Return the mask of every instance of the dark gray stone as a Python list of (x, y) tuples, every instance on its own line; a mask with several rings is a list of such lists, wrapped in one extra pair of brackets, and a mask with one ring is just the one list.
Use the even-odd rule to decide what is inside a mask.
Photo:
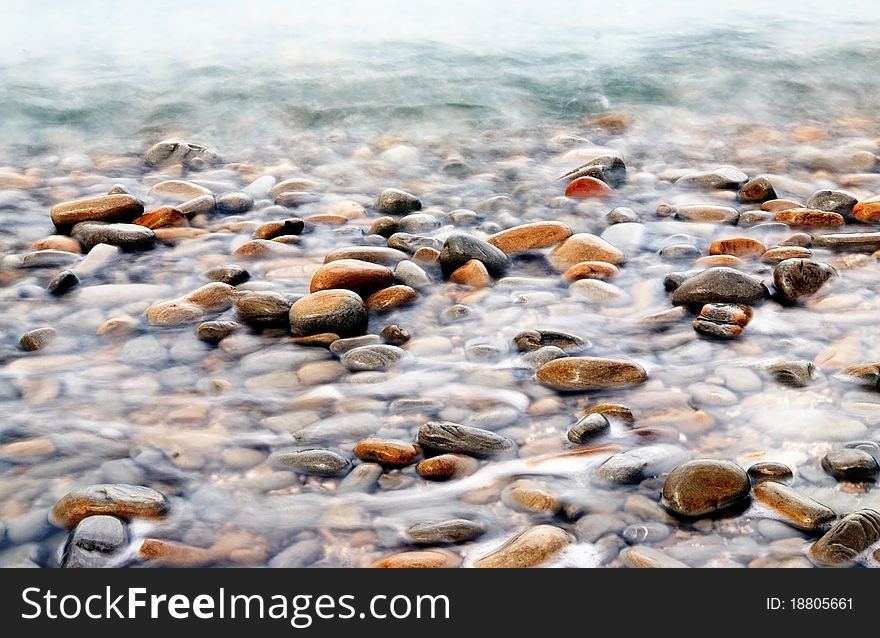
[(440, 250), (443, 248), (443, 242), (435, 238), (416, 235), (405, 232), (396, 232), (389, 237), (387, 241), (387, 247), (395, 249), (411, 254), (415, 253), (420, 248), (425, 247)]
[(689, 188), (724, 189), (737, 189), (747, 182), (748, 176), (743, 172), (731, 167), (721, 167), (710, 170), (686, 175), (676, 180), (675, 185), (680, 187)]
[(701, 251), (696, 247), (690, 244), (672, 244), (664, 247), (659, 251), (658, 256), (665, 261), (691, 261), (698, 258), (702, 255)]
[(281, 327), (289, 325), (291, 302), (285, 295), (271, 291), (261, 291), (259, 292), (249, 292), (238, 298), (234, 305), (238, 317), (247, 324), (260, 327)]
[(807, 259), (796, 259), (785, 259), (776, 265), (773, 272), (773, 281), (777, 292), (785, 300), (789, 302), (795, 302), (800, 299), (815, 294), (828, 280), (837, 275), (836, 270), (830, 265)]
[(783, 482), (793, 478), (793, 472), (787, 465), (777, 462), (759, 462), (752, 465), (748, 468), (747, 473), (753, 483), (758, 483), (764, 481), (772, 481)]
[(509, 452), (515, 447), (515, 443), (507, 437), (490, 431), (445, 421), (436, 421), (426, 423), (419, 428), (417, 436), (420, 445), (437, 451), (468, 454), (480, 457), (486, 457)]
[(597, 467), (593, 473), (598, 480), (621, 484), (632, 484), (639, 483), (644, 479), (659, 475), (670, 470), (688, 459), (689, 455), (687, 451), (677, 446), (664, 444), (658, 444), (633, 449), (613, 455)]
[(461, 233), (453, 233), (447, 237), (441, 250), (440, 261), (443, 274), (447, 277), (470, 260), (475, 259), (483, 263), (490, 275), (494, 277), (502, 277), (507, 271), (511, 264), (510, 258), (503, 251), (489, 243), (467, 234)]
[(269, 460), (272, 465), (280, 469), (289, 469), (299, 473), (327, 477), (335, 477), (348, 474), (351, 469), (351, 463), (349, 459), (334, 451), (326, 449), (301, 449), (303, 450), (276, 451), (270, 455)]
[(806, 208), (834, 212), (847, 217), (851, 217), (853, 208), (858, 201), (858, 199), (843, 191), (824, 189), (813, 193), (807, 201)]
[(80, 284), (80, 279), (72, 270), (64, 270), (54, 277), (47, 286), (47, 291), (56, 296), (62, 296)]
[(607, 418), (603, 415), (599, 413), (594, 413), (583, 417), (573, 426), (568, 430), (567, 435), (568, 440), (576, 444), (585, 444), (590, 442), (606, 433), (610, 428), (610, 424)]
[(541, 330), (529, 330), (518, 333), (513, 339), (513, 343), (520, 352), (529, 352), (537, 350), (544, 347), (551, 346), (558, 348), (566, 352), (575, 352), (584, 350), (589, 348), (591, 344), (585, 340), (577, 336), (557, 331)]
[(672, 302), (676, 305), (701, 306), (708, 303), (723, 302), (751, 305), (766, 297), (768, 292), (763, 283), (751, 276), (734, 269), (726, 267), (713, 267), (685, 280), (673, 291)]
[(237, 265), (232, 264), (215, 267), (207, 271), (204, 275), (207, 279), (227, 284), (233, 286), (240, 284), (250, 279), (250, 273), (244, 268)]
[(414, 544), (425, 545), (434, 545), (448, 543), (459, 543), (471, 540), (481, 535), (484, 531), (483, 525), (466, 519), (448, 519), (444, 520), (417, 523), (407, 527), (405, 534), (407, 539)]
[(418, 198), (407, 192), (393, 188), (389, 188), (382, 191), (378, 197), (376, 207), (379, 213), (383, 215), (404, 215), (408, 213), (421, 210), (422, 204)]
[(77, 223), (71, 230), (71, 236), (78, 240), (86, 253), (99, 243), (114, 245), (124, 250), (136, 251), (151, 249), (155, 242), (155, 235), (152, 229), (133, 224), (95, 222), (89, 221)]
[(856, 448), (847, 448), (828, 452), (823, 458), (821, 463), (824, 470), (836, 479), (842, 481), (862, 482), (875, 480), (880, 470), (877, 460), (867, 451)]
[(196, 327), (195, 333), (198, 338), (209, 343), (216, 344), (243, 327), (239, 322), (222, 320), (220, 321), (208, 321), (200, 324)]

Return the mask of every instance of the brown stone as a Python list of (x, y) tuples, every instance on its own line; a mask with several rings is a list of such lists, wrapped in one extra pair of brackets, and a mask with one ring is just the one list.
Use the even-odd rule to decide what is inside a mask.
[(474, 473), (479, 468), (479, 462), (473, 457), (461, 454), (446, 453), (419, 462), (415, 469), (419, 475), (426, 479), (439, 481), (463, 477)]
[(212, 191), (206, 187), (184, 180), (166, 180), (157, 183), (149, 189), (148, 195), (174, 199), (181, 202), (202, 196), (209, 195), (213, 196)]
[(277, 238), (283, 236), (297, 236), (301, 234), (304, 228), (304, 220), (297, 218), (288, 218), (288, 219), (266, 222), (259, 225), (254, 231), (253, 236), (258, 239), (264, 239), (268, 240)]
[(793, 478), (793, 472), (787, 465), (777, 462), (759, 462), (750, 466), (746, 471), (753, 483), (758, 483), (764, 481), (772, 481), (783, 482)]
[(610, 419), (619, 419), (631, 424), (635, 422), (635, 417), (631, 409), (625, 405), (612, 403), (600, 403), (586, 408), (579, 413), (583, 416), (598, 413)]
[(283, 193), (288, 192), (300, 192), (313, 190), (316, 186), (315, 182), (311, 180), (303, 178), (290, 178), (277, 183), (270, 191), (270, 195), (273, 200)]
[(210, 564), (216, 560), (214, 553), (207, 549), (193, 546), (178, 542), (159, 539), (148, 538), (143, 541), (137, 555), (143, 560), (152, 561), (166, 566), (183, 567), (200, 567)]
[(440, 251), (434, 248), (428, 247), (420, 247), (412, 254), (412, 261), (417, 264), (423, 266), (429, 266), (438, 265), (440, 260)]
[(563, 275), (563, 279), (569, 283), (582, 279), (598, 279), (603, 280), (611, 278), (615, 276), (619, 273), (619, 269), (612, 264), (601, 261), (584, 261), (575, 264), (566, 270)]
[(352, 291), (340, 289), (328, 289), (309, 294), (293, 303), (290, 310), (291, 329), (295, 337), (328, 332), (344, 337), (360, 335), (366, 331), (368, 317), (366, 308), (361, 297)]
[[(665, 214), (672, 214), (678, 219), (686, 221), (704, 223), (713, 223), (720, 224), (724, 223), (735, 224), (739, 217), (739, 213), (736, 209), (729, 207), (710, 205), (685, 205), (683, 206), (666, 207), (669, 209)], [(662, 205), (658, 207), (658, 213), (662, 215), (661, 210)]]
[(786, 259), (806, 259), (812, 257), (812, 251), (807, 248), (796, 246), (781, 246), (766, 251), (762, 256), (762, 260), (767, 263), (776, 264)]
[(52, 441), (46, 437), (36, 437), (27, 439), (19, 440), (8, 443), (0, 444), (0, 460), (15, 462), (53, 456), (56, 452), (56, 447)]
[(578, 263), (588, 261), (600, 261), (616, 265), (621, 264), (625, 258), (624, 253), (609, 243), (597, 236), (586, 233), (578, 233), (571, 236), (551, 251), (548, 258), (553, 267), (559, 272), (564, 272)]
[(860, 201), (853, 206), (852, 214), (855, 219), (864, 223), (875, 223), (880, 222), (880, 196), (876, 196), (865, 200)]
[(314, 223), (315, 224), (338, 225), (342, 225), (348, 222), (348, 218), (342, 215), (327, 213), (320, 213), (311, 215), (304, 218), (304, 222)]
[(740, 268), (745, 265), (742, 259), (733, 255), (720, 254), (718, 255), (710, 255), (701, 257), (695, 260), (694, 264), (698, 266), (702, 266), (710, 268), (719, 266), (731, 268)]
[(643, 546), (626, 547), (621, 551), (620, 556), (626, 566), (633, 568), (686, 568), (690, 566), (667, 555), (660, 550), (654, 548)]
[(406, 441), (389, 439), (375, 439), (371, 438), (360, 441), (354, 448), (354, 454), (363, 461), (374, 462), (385, 466), (400, 467), (414, 463), (421, 454), (421, 450), (418, 445)]
[(603, 198), (608, 197), (614, 193), (613, 189), (603, 181), (594, 177), (588, 176), (583, 176), (575, 179), (570, 182), (565, 190), (565, 196), (571, 198), (579, 199), (594, 198)]
[(475, 288), (485, 288), (491, 286), (493, 280), (486, 267), (482, 262), (476, 259), (471, 259), (451, 273), (450, 277), (450, 281)]
[(743, 304), (711, 303), (704, 305), (699, 314), (693, 323), (693, 327), (698, 333), (713, 337), (727, 339), (739, 336), (752, 317), (752, 308)]
[(759, 176), (750, 180), (739, 189), (738, 196), (739, 201), (746, 203), (755, 203), (768, 201), (776, 198), (776, 193), (769, 179), (763, 176)]
[(133, 196), (124, 194), (102, 195), (57, 204), (51, 208), (50, 213), (51, 219), (60, 233), (67, 233), (73, 225), (83, 221), (123, 222), (129, 222), (143, 214), (144, 210), (142, 203)]
[(133, 224), (144, 226), (151, 229), (156, 229), (166, 227), (184, 227), (189, 225), (186, 215), (176, 208), (171, 206), (164, 206), (148, 212), (132, 221)]
[(373, 565), (374, 568), (455, 568), (461, 564), (461, 558), (452, 552), (436, 549), (397, 553), (380, 560)]
[(334, 249), (327, 254), (324, 259), (325, 264), (335, 261), (345, 259), (351, 259), (363, 261), (389, 266), (394, 266), (401, 261), (408, 259), (409, 255), (402, 251), (387, 247), (381, 246), (354, 246)]
[(18, 344), (20, 349), (33, 352), (41, 349), (53, 340), (57, 338), (57, 332), (55, 328), (49, 327), (43, 327), (28, 331), (20, 337)]
[(299, 254), (294, 247), (281, 243), (269, 240), (257, 239), (253, 239), (242, 244), (232, 252), (233, 256), (244, 258), (258, 258), (289, 257)]
[(733, 255), (742, 258), (754, 257), (762, 255), (766, 250), (764, 244), (755, 239), (747, 237), (734, 237), (732, 238), (720, 239), (710, 243), (709, 250), (710, 255)]
[(531, 481), (516, 481), (504, 489), (501, 494), (501, 501), (510, 508), (519, 511), (532, 514), (541, 514), (554, 515), (562, 509), (562, 503), (559, 497), (546, 490), (542, 486)]
[(802, 208), (804, 207), (803, 203), (787, 199), (772, 199), (762, 203), (761, 208), (762, 210), (772, 212), (777, 212), (785, 210)]
[(166, 242), (172, 242), (177, 240), (194, 238), (206, 235), (208, 231), (200, 228), (184, 227), (166, 227), (154, 229), (155, 237), (157, 241)]
[(805, 531), (815, 531), (836, 518), (835, 512), (826, 506), (804, 495), (781, 483), (773, 481), (763, 481), (754, 486), (753, 491), (756, 499), (774, 511), (785, 522), (792, 526)]
[(474, 562), (474, 568), (521, 568), (534, 567), (543, 563), (552, 558), (573, 541), (572, 537), (561, 528), (551, 525), (539, 525), (527, 529), (509, 540), (496, 550)]
[(389, 312), (393, 309), (406, 304), (411, 303), (417, 299), (418, 293), (411, 287), (404, 285), (393, 285), (374, 293), (367, 298), (366, 303), (368, 310), (379, 313)]
[(698, 517), (708, 515), (743, 502), (750, 493), (751, 485), (748, 475), (738, 464), (729, 461), (701, 459), (687, 462), (678, 466), (670, 472), (665, 481), (662, 492), (664, 505), (672, 512), (683, 517)]
[(81, 253), (81, 248), (80, 243), (74, 238), (63, 235), (52, 235), (36, 241), (31, 245), (34, 250), (56, 250), (73, 253)]
[(843, 216), (837, 213), (805, 208), (795, 208), (776, 212), (775, 221), (795, 226), (839, 227), (845, 224)]
[(854, 565), (861, 554), (880, 539), (880, 512), (870, 509), (862, 509), (848, 515), (841, 520), (812, 545), (809, 551), (809, 558), (818, 565), (832, 567), (844, 567)]
[(385, 266), (369, 262), (353, 259), (342, 259), (323, 264), (313, 275), (310, 286), (310, 292), (333, 289), (344, 289), (353, 291), (365, 298), (371, 294), (388, 287), (394, 282), (393, 272)]
[(641, 384), (647, 380), (647, 374), (641, 366), (627, 360), (593, 357), (564, 357), (547, 362), (536, 370), (536, 377), (541, 384), (557, 390), (570, 391), (580, 391), (631, 386)]
[(63, 528), (72, 528), (81, 520), (91, 515), (104, 514), (126, 519), (135, 518), (146, 518), (150, 519), (163, 517), (168, 511), (169, 507), (168, 499), (158, 491), (146, 487), (120, 484), (98, 484), (76, 490), (67, 494), (56, 502), (49, 514), (49, 520), (53, 525)]
[(519, 225), (499, 232), (489, 237), (487, 241), (509, 255), (523, 252), (551, 247), (563, 241), (572, 235), (571, 228), (565, 223), (554, 221), (543, 221)]

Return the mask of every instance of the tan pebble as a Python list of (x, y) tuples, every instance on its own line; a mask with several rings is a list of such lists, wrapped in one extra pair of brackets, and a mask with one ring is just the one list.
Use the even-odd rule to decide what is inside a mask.
[(546, 416), (561, 413), (564, 409), (565, 405), (563, 400), (559, 397), (555, 396), (547, 396), (532, 402), (527, 409), (527, 414), (531, 416)]
[(357, 293), (364, 297), (390, 286), (394, 280), (393, 272), (387, 267), (382, 265), (355, 259), (343, 259), (322, 264), (312, 277), (310, 285), (310, 292), (333, 289), (346, 289)]
[(654, 548), (643, 546), (637, 546), (633, 547), (628, 547), (622, 550), (620, 556), (626, 566), (633, 568), (687, 568), (688, 565), (667, 555), (660, 550)]
[(586, 261), (601, 261), (617, 265), (623, 262), (625, 258), (624, 253), (604, 240), (594, 235), (586, 233), (578, 233), (571, 236), (551, 251), (548, 258), (553, 267), (559, 272), (564, 272), (576, 264)]
[(768, 250), (761, 256), (764, 262), (775, 264), (786, 259), (804, 259), (812, 257), (812, 251), (807, 248), (796, 246), (783, 246)]
[(792, 131), (792, 139), (796, 142), (805, 142), (822, 140), (827, 138), (828, 134), (825, 129), (810, 125), (802, 125), (795, 127)]
[(625, 421), (630, 424), (635, 422), (635, 417), (631, 409), (625, 405), (613, 403), (601, 403), (584, 409), (579, 413), (583, 416), (596, 413), (601, 414), (612, 419), (616, 418)]
[(594, 127), (602, 129), (613, 134), (621, 134), (627, 131), (633, 124), (633, 119), (627, 115), (615, 113), (604, 114), (604, 115), (588, 118), (582, 123), (588, 127)]
[(162, 302), (149, 307), (145, 312), (145, 315), (150, 324), (158, 326), (175, 326), (197, 321), (203, 318), (206, 314), (204, 310), (199, 306), (181, 301), (173, 300), (172, 301)]
[(485, 288), (492, 285), (492, 278), (485, 266), (481, 261), (475, 259), (471, 259), (451, 273), (450, 277), (450, 281), (458, 284), (465, 285), (475, 288)]
[(731, 238), (721, 239), (712, 242), (709, 247), (709, 255), (731, 255), (742, 258), (754, 257), (762, 255), (766, 250), (763, 243), (755, 239), (747, 237), (735, 237)]
[(487, 241), (509, 255), (532, 250), (537, 250), (553, 246), (563, 241), (572, 235), (571, 228), (565, 223), (554, 221), (540, 221), (521, 225), (501, 231), (489, 237)]
[(275, 239), (281, 236), (297, 236), (304, 230), (304, 221), (298, 218), (291, 218), (287, 219), (271, 221), (260, 224), (253, 230), (253, 236), (258, 239)]
[(173, 199), (180, 201), (184, 201), (206, 195), (213, 195), (211, 190), (203, 186), (184, 180), (165, 180), (154, 185), (148, 190), (148, 195)]
[(340, 200), (332, 203), (328, 206), (326, 213), (334, 215), (338, 215), (350, 220), (366, 217), (366, 210), (362, 205), (352, 200)]
[(241, 296), (242, 292), (237, 290), (231, 285), (220, 282), (212, 282), (204, 285), (182, 298), (182, 301), (196, 305), (208, 312), (219, 312), (231, 308), (236, 298)]
[(203, 423), (207, 422), (210, 410), (208, 406), (204, 405), (189, 405), (169, 411), (165, 417), (167, 422), (172, 423)]
[(628, 298), (627, 294), (620, 288), (608, 282), (598, 279), (580, 279), (570, 283), (569, 290), (592, 301), (607, 302), (625, 302)]
[(189, 225), (186, 215), (176, 208), (169, 206), (164, 206), (148, 212), (132, 221), (133, 224), (144, 226), (151, 229), (155, 229), (169, 227), (185, 227)]
[(310, 362), (302, 365), (297, 371), (297, 376), (300, 382), (304, 385), (320, 385), (336, 381), (348, 374), (348, 370), (339, 362), (334, 360), (324, 361)]
[(434, 248), (426, 247), (421, 247), (415, 251), (412, 256), (412, 261), (421, 266), (427, 266), (439, 264), (440, 256), (440, 251)]
[(61, 232), (66, 232), (75, 224), (82, 221), (128, 222), (143, 214), (143, 204), (133, 196), (124, 194), (104, 195), (60, 203), (52, 207), (50, 211), (51, 220)]
[(839, 227), (845, 224), (844, 218), (838, 213), (805, 208), (797, 208), (778, 211), (775, 216), (775, 221), (795, 226)]
[(332, 225), (344, 225), (349, 219), (345, 216), (336, 214), (324, 213), (318, 213), (305, 217), (303, 221), (310, 223)]
[(543, 563), (552, 558), (573, 541), (572, 537), (566, 532), (558, 527), (550, 525), (540, 525), (530, 528), (515, 536), (491, 553), (473, 562), (475, 568), (521, 568), (534, 567)]
[(295, 344), (314, 347), (329, 347), (332, 343), (340, 338), (338, 334), (326, 332), (312, 335), (298, 336), (289, 338), (288, 341)]
[(81, 253), (81, 247), (78, 241), (74, 238), (62, 235), (52, 235), (36, 241), (31, 245), (34, 250), (57, 250), (74, 253)]
[(421, 461), (416, 467), (417, 473), (424, 478), (431, 480), (445, 480), (467, 476), (474, 473), (479, 468), (479, 462), (474, 458), (465, 454), (443, 454)]
[(387, 312), (402, 305), (411, 303), (417, 299), (418, 293), (411, 287), (404, 285), (393, 285), (372, 294), (366, 299), (366, 303), (368, 310), (379, 313)]
[(389, 556), (373, 564), (373, 568), (451, 568), (458, 567), (461, 563), (461, 558), (452, 552), (436, 549), (419, 551), (403, 552)]
[(36, 438), (26, 439), (0, 445), (0, 459), (13, 462), (24, 459), (29, 460), (42, 457), (46, 457), (54, 455), (56, 451), (56, 447), (48, 437), (38, 437)]
[(694, 265), (710, 267), (722, 266), (734, 268), (739, 268), (745, 265), (743, 260), (733, 255), (721, 254), (717, 254), (715, 255), (709, 255), (698, 258), (694, 261)]
[(281, 193), (295, 191), (309, 191), (314, 189), (317, 185), (315, 181), (304, 178), (290, 178), (279, 182), (270, 190), (270, 194), (273, 199), (278, 197)]
[(167, 242), (171, 242), (184, 239), (189, 239), (204, 236), (209, 232), (201, 228), (185, 227), (165, 227), (154, 229), (154, 235), (158, 241)]
[(501, 501), (510, 508), (522, 512), (534, 514), (555, 514), (560, 511), (562, 504), (559, 497), (550, 492), (541, 485), (532, 481), (516, 481), (503, 490), (501, 494)]
[(124, 336), (132, 334), (137, 331), (138, 321), (131, 317), (125, 317), (115, 317), (108, 320), (98, 327), (96, 334), (101, 335), (119, 335)]
[(582, 279), (598, 279), (603, 280), (611, 278), (615, 276), (619, 273), (619, 269), (612, 264), (600, 261), (584, 261), (576, 264), (567, 269), (563, 275), (563, 280), (569, 283)]
[(772, 212), (778, 212), (784, 210), (803, 208), (803, 203), (792, 200), (784, 199), (774, 199), (761, 203), (761, 210)]
[(171, 567), (197, 567), (209, 564), (216, 560), (216, 556), (210, 550), (172, 541), (148, 538), (143, 541), (138, 552), (139, 558)]
[(355, 446), (354, 451), (355, 456), (364, 461), (377, 463), (388, 466), (399, 467), (411, 464), (421, 455), (421, 448), (416, 444), (403, 440), (369, 438), (361, 441)]

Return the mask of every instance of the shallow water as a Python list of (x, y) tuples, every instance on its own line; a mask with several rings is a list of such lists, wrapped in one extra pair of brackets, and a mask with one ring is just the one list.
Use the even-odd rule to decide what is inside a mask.
[[(99, 1), (44, 13), (14, 1), (0, 39), (0, 245), (5, 255), (0, 275), (0, 522), (1, 564), (57, 565), (67, 533), (46, 522), (47, 511), (65, 493), (98, 482), (154, 486), (172, 499), (163, 522), (132, 521), (129, 546), (106, 563), (135, 565), (143, 538), (163, 538), (210, 550), (209, 564), (363, 566), (414, 547), (403, 535), (407, 525), (427, 520), (463, 518), (481, 523), (484, 535), (450, 549), (468, 566), (528, 525), (550, 522), (572, 533), (576, 542), (545, 565), (620, 567), (626, 545), (647, 545), (691, 566), (809, 566), (805, 553), (816, 536), (788, 527), (759, 505), (718, 518), (678, 521), (658, 505), (664, 474), (687, 457), (784, 462), (795, 471), (791, 486), (843, 514), (880, 505), (874, 483), (837, 482), (819, 466), (824, 454), (853, 440), (880, 440), (878, 393), (838, 378), (846, 366), (880, 361), (875, 329), (880, 275), (873, 250), (839, 251), (814, 246), (812, 259), (833, 265), (839, 276), (797, 307), (763, 300), (740, 339), (716, 342), (695, 333), (690, 313), (651, 327), (643, 319), (673, 307), (663, 286), (666, 274), (700, 268), (693, 260), (665, 261), (657, 252), (670, 243), (690, 243), (704, 255), (713, 239), (747, 235), (773, 248), (797, 230), (776, 224), (747, 227), (679, 221), (654, 214), (659, 204), (718, 204), (751, 211), (729, 190), (685, 190), (672, 184), (678, 176), (724, 165), (769, 176), (779, 196), (803, 202), (817, 189), (844, 189), (860, 200), (880, 193), (878, 125), (880, 55), (872, 2), (846, 6), (739, 3), (713, 9), (625, 2), (617, 11), (545, 1), (517, 9), (411, 2), (345, 9), (333, 3), (298, 3), (295, 13), (280, 3), (109, 8)], [(586, 296), (563, 281), (541, 251), (514, 258), (509, 275), (478, 291), (447, 281), (433, 268), (415, 303), (369, 319), (370, 334), (394, 322), (411, 332), (407, 357), (385, 371), (349, 373), (327, 349), (292, 344), (286, 329), (238, 332), (213, 347), (195, 337), (196, 322), (176, 327), (151, 326), (143, 314), (150, 305), (193, 292), (213, 266), (239, 262), (252, 276), (239, 290), (270, 290), (298, 299), (328, 252), (342, 246), (385, 244), (369, 234), (378, 193), (389, 186), (416, 194), (439, 225), (421, 234), (443, 241), (454, 230), (482, 237), (523, 222), (558, 219), (577, 233), (601, 234), (627, 254), (607, 299)], [(53, 233), (49, 207), (123, 185), (152, 208), (167, 201), (148, 190), (159, 181), (181, 178), (205, 186), (216, 195), (248, 188), (256, 202), (246, 213), (196, 215), (189, 223), (206, 234), (116, 256), (82, 277), (82, 284), (64, 297), (49, 296), (44, 288), (64, 266), (20, 267), (33, 242)], [(503, 433), (517, 443), (509, 457), (482, 461), (473, 475), (442, 483), (424, 481), (411, 466), (386, 472), (362, 491), (340, 489), (340, 479), (303, 476), (272, 466), (268, 454), (300, 443), (339, 450), (346, 458), (366, 435), (414, 441), (419, 425), (442, 419)], [(635, 388), (559, 393), (540, 385), (511, 341), (518, 332), (534, 329), (565, 331), (589, 342), (585, 355), (631, 359), (648, 371), (648, 382)], [(608, 150), (625, 158), (629, 180), (608, 199), (566, 199), (559, 175)], [(666, 444), (657, 474), (631, 486), (597, 482), (592, 471), (612, 453)], [(631, 407), (635, 427), (616, 421), (590, 454), (576, 454), (564, 435), (588, 407), (605, 401)], [(233, 255), (259, 223), (294, 216), (306, 219), (306, 232), (282, 254), (256, 259)], [(169, 137), (201, 143), (219, 152), (222, 162), (202, 169), (144, 166), (143, 155), (152, 144)], [(517, 479), (531, 479), (559, 501), (558, 512), (525, 512), (512, 508), (504, 488)], [(293, 176), (311, 180), (311, 199), (290, 210), (271, 208), (270, 185)], [(807, 387), (788, 387), (769, 376), (768, 363), (811, 360), (818, 370)], [(36, 353), (18, 349), (20, 335), (44, 325), (57, 329), (58, 338)], [(634, 209), (640, 223), (610, 226), (604, 215), (617, 205)], [(310, 214), (363, 208), (341, 225), (309, 219)], [(774, 266), (756, 258), (740, 266), (769, 284)], [(878, 224), (846, 224), (846, 232), (877, 232)], [(233, 308), (204, 319), (236, 319)], [(451, 316), (453, 304), (468, 306), (466, 317)]]

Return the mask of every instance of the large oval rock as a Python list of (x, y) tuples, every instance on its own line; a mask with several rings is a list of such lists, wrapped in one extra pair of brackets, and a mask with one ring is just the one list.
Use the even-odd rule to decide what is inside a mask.
[(312, 277), (310, 285), (310, 292), (332, 289), (346, 289), (356, 292), (363, 298), (389, 286), (394, 282), (394, 275), (388, 267), (375, 263), (354, 259), (340, 259), (323, 264)]
[(667, 477), (662, 492), (664, 505), (672, 512), (680, 516), (692, 518), (709, 515), (741, 503), (749, 496), (751, 486), (748, 474), (738, 465), (730, 461), (708, 460), (693, 460), (676, 467)]
[(50, 211), (50, 216), (58, 231), (65, 233), (73, 226), (79, 222), (88, 221), (116, 222), (130, 222), (143, 214), (144, 210), (143, 204), (134, 196), (127, 194), (116, 194), (112, 195), (104, 195), (60, 203), (52, 207)]
[(326, 449), (303, 449), (305, 450), (281, 451), (274, 452), (269, 458), (270, 463), (277, 468), (289, 469), (299, 473), (327, 477), (335, 477), (347, 474), (351, 468), (351, 462), (339, 453)]
[(842, 567), (853, 565), (861, 554), (880, 539), (880, 512), (870, 509), (862, 509), (846, 516), (810, 547), (809, 556), (819, 566)]
[(330, 289), (309, 294), (293, 303), (289, 313), (292, 334), (300, 336), (324, 333), (334, 333), (341, 337), (361, 335), (366, 331), (368, 319), (367, 309), (361, 297), (352, 291)]
[(436, 421), (426, 423), (419, 428), (417, 435), (418, 443), (424, 447), (443, 452), (459, 453), (482, 457), (492, 456), (510, 451), (514, 448), (515, 443), (507, 437), (484, 429), (467, 426), (445, 421)]
[(133, 224), (113, 223), (87, 221), (76, 224), (71, 230), (71, 236), (78, 240), (86, 252), (99, 244), (107, 244), (119, 247), (124, 250), (146, 250), (153, 247), (156, 237), (154, 231), (146, 227)]
[(626, 259), (623, 252), (606, 241), (595, 235), (587, 233), (578, 233), (572, 235), (549, 253), (548, 258), (552, 266), (559, 272), (564, 272), (576, 264), (586, 261), (599, 261), (609, 263), (613, 265), (619, 265)]
[(158, 518), (163, 516), (169, 511), (169, 501), (164, 495), (153, 489), (147, 487), (123, 484), (98, 484), (70, 492), (56, 502), (49, 514), (49, 520), (53, 525), (63, 528), (71, 528), (85, 518), (94, 515), (109, 515), (125, 519), (136, 518)]
[(534, 567), (543, 563), (552, 558), (568, 545), (573, 542), (573, 538), (561, 528), (551, 525), (539, 525), (530, 528), (515, 536), (491, 553), (475, 561), (474, 568), (521, 568)]
[(768, 480), (756, 484), (753, 489), (755, 497), (758, 501), (774, 511), (782, 520), (796, 528), (806, 531), (814, 531), (836, 519), (836, 513), (830, 508), (796, 491), (784, 484), (776, 481)]
[(594, 357), (564, 357), (547, 362), (537, 369), (536, 376), (541, 384), (556, 390), (567, 391), (580, 391), (632, 386), (645, 382), (648, 377), (646, 371), (637, 364), (626, 360)]
[(722, 302), (751, 305), (764, 298), (768, 293), (766, 287), (759, 281), (753, 277), (732, 268), (720, 266), (708, 269), (684, 280), (673, 292), (672, 301), (674, 305), (700, 306), (710, 303)]
[(801, 298), (813, 295), (830, 279), (836, 275), (835, 269), (830, 265), (807, 259), (786, 259), (777, 264), (773, 272), (773, 282), (778, 293), (787, 301), (794, 302)]
[(775, 221), (794, 226), (836, 227), (845, 225), (844, 217), (838, 213), (806, 208), (797, 208), (778, 211), (775, 216)]
[(488, 238), (488, 242), (510, 255), (533, 250), (537, 250), (550, 247), (563, 241), (572, 235), (572, 229), (565, 223), (554, 221), (539, 221), (520, 225), (499, 232)]
[(500, 249), (489, 243), (467, 234), (461, 233), (453, 233), (447, 237), (440, 254), (440, 262), (444, 276), (448, 277), (456, 270), (474, 258), (482, 263), (493, 277), (502, 277), (510, 267), (510, 258)]
[(855, 448), (831, 450), (824, 456), (821, 462), (822, 468), (829, 474), (840, 481), (862, 482), (875, 480), (880, 471), (880, 466), (875, 458), (867, 451)]

